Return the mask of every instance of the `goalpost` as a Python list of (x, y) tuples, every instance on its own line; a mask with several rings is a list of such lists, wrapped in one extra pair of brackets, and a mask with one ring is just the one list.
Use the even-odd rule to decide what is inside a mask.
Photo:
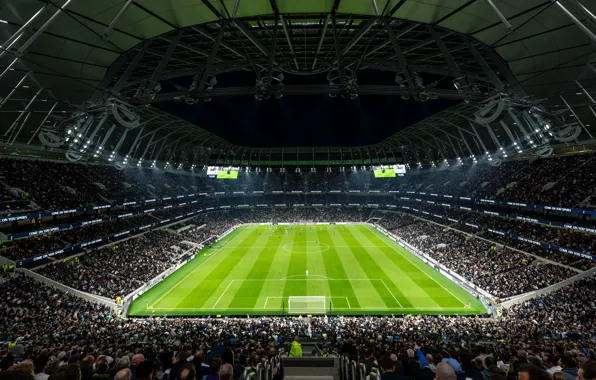
[(326, 296), (290, 296), (288, 299), (288, 314), (326, 314)]

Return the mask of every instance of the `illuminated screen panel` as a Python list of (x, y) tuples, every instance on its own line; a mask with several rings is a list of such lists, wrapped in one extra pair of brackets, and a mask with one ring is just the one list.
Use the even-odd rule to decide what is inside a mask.
[(207, 169), (207, 176), (210, 177), (214, 178), (217, 176), (219, 169), (220, 168), (216, 167), (208, 166)]
[(374, 167), (374, 172), (375, 178), (385, 178), (404, 177), (406, 174), (406, 165), (393, 165), (391, 166), (382, 166)]
[(217, 175), (217, 179), (236, 179), (238, 178), (239, 168), (223, 168), (218, 171)]
[(401, 165), (397, 164), (398, 165), (394, 165), (394, 168), (396, 176), (405, 176), (406, 174), (406, 167), (405, 165)]
[(376, 167), (374, 168), (374, 172), (375, 178), (392, 178), (396, 176), (395, 169), (396, 168), (392, 167), (386, 166), (388, 167)]

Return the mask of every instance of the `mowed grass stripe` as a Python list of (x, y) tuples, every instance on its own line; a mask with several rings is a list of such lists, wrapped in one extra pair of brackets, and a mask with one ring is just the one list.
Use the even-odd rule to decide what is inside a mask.
[[(330, 229), (335, 229), (335, 226), (327, 226), (321, 231), (317, 231), (317, 236), (323, 241), (330, 246), (330, 249), (322, 253), (322, 257), (325, 271), (328, 277), (335, 279), (348, 279), (349, 277), (334, 245), (330, 233), (331, 233)], [(348, 281), (327, 281), (329, 287), (332, 295), (337, 296), (344, 296), (349, 298), (351, 307), (357, 309), (361, 307), (360, 303), (350, 282)]]
[[(289, 230), (288, 236), (282, 239), (282, 243), (275, 252), (268, 273), (263, 279), (264, 284), (256, 300), (256, 308), (266, 307), (270, 313), (281, 314), (282, 310), (281, 306), (285, 281), (280, 279), (287, 277), (290, 263), (290, 254), (285, 246), (293, 241), (293, 230)], [(264, 231), (264, 227), (259, 227), (260, 231)], [(287, 226), (292, 229), (296, 226)], [(269, 281), (264, 280), (269, 279)]]
[[(130, 313), (136, 315), (148, 315), (152, 313), (152, 310), (147, 309), (147, 305), (158, 307), (162, 304), (166, 305), (169, 303), (172, 308), (177, 298), (174, 294), (180, 292), (179, 289), (198, 272), (210, 265), (212, 261), (223, 260), (228, 253), (225, 249), (215, 248), (203, 248), (195, 258), (175, 272), (146, 292), (133, 302), (130, 309)], [(241, 242), (246, 236), (250, 235), (250, 229), (243, 227), (239, 227), (221, 240), (222, 245), (226, 248), (227, 244), (233, 245), (235, 241)]]
[[(298, 276), (304, 276), (307, 268), (307, 263), (306, 254), (292, 253), (290, 256), (290, 263), (288, 267), (287, 277), (297, 276), (297, 279), (290, 281), (285, 281), (283, 288), (284, 289), (283, 294), (285, 305), (285, 311), (288, 311), (287, 299), (291, 296), (308, 296), (307, 289), (306, 277), (301, 278)], [(292, 235), (291, 233), (293, 243), (306, 243), (306, 234), (300, 228), (300, 226), (296, 225)]]
[[(428, 296), (441, 306), (450, 308), (455, 307), (464, 307), (466, 304), (457, 298), (447, 290), (454, 286), (460, 289), (458, 286), (440, 274), (428, 270), (432, 268), (425, 264), (412, 254), (408, 252), (396, 243), (392, 241), (383, 240), (383, 245), (381, 249), (389, 259), (400, 264), (409, 271), (416, 271), (420, 273), (412, 279), (423, 289), (425, 289)], [(372, 240), (387, 239), (381, 233), (369, 226), (360, 226), (363, 235)], [(442, 284), (438, 282), (443, 278), (449, 282)], [(408, 259), (404, 255), (409, 255)]]
[(383, 278), (375, 263), (370, 261), (366, 254), (366, 249), (354, 242), (350, 238), (346, 239), (348, 231), (346, 226), (340, 225), (338, 228), (340, 233), (333, 235), (334, 242), (348, 248), (342, 248), (339, 252), (339, 256), (349, 273), (358, 273), (349, 275), (349, 279), (368, 279), (368, 281), (352, 281), (352, 286), (355, 290), (357, 296), (362, 307), (377, 310), (399, 308), (400, 304), (391, 295), (383, 283), (377, 280)]
[(378, 266), (382, 268), (384, 273), (387, 277), (384, 281), (394, 294), (400, 294), (400, 303), (402, 298), (414, 307), (427, 307), (434, 308), (439, 307), (442, 305), (434, 301), (428, 293), (428, 289), (419, 285), (415, 280), (418, 276), (425, 276), (418, 269), (412, 270), (408, 265), (408, 261), (403, 258), (398, 261), (393, 261), (387, 256), (383, 250), (385, 246), (384, 237), (368, 236), (362, 233), (366, 231), (367, 226), (350, 226), (349, 229), (350, 234), (355, 237), (357, 241), (364, 245), (371, 246), (367, 251), (370, 257), (374, 259)]
[[(291, 296), (327, 296), (332, 301), (334, 314), (383, 314), (392, 313), (469, 314), (484, 313), (483, 305), (463, 289), (424, 263), (414, 255), (392, 241), (370, 226), (358, 225), (292, 225), (288, 226), (246, 226), (237, 229), (223, 239), (224, 246), (220, 250), (218, 242), (212, 249), (206, 248), (194, 259), (134, 301), (129, 311), (130, 315), (154, 315), (281, 314), (282, 296), (288, 313), (287, 299)], [(390, 293), (386, 298), (387, 286), (405, 308), (401, 310)], [(432, 295), (441, 294), (440, 308)], [(417, 278), (434, 282), (434, 284), (420, 284)], [(351, 311), (343, 297), (349, 298)], [(408, 301), (417, 309), (408, 308)], [(155, 310), (146, 308), (155, 303)], [(284, 228), (288, 228), (289, 234), (285, 235)], [(308, 268), (310, 277), (304, 276)], [(211, 307), (219, 299), (216, 308)], [(267, 299), (267, 311), (263, 308)]]
[[(329, 276), (324, 263), (324, 256), (329, 243), (324, 241), (318, 234), (318, 231), (322, 226), (312, 225), (306, 229), (306, 250), (307, 270), (309, 270), (309, 276), (307, 279), (307, 293), (311, 296), (323, 296), (328, 297), (334, 295), (331, 287), (329, 281), (320, 281)], [(329, 303), (332, 299), (326, 299), (326, 308), (329, 309)], [(308, 281), (315, 279), (317, 281)]]
[[(378, 265), (376, 256), (370, 254), (368, 250), (373, 248), (365, 248), (361, 245), (371, 246), (372, 242), (361, 243), (357, 237), (352, 234), (351, 230), (355, 226), (346, 226), (340, 238), (348, 245), (356, 247), (349, 249), (357, 251), (355, 257), (358, 262), (370, 279), (379, 279), (383, 280), (385, 284), (378, 281), (373, 281), (373, 285), (383, 300), (387, 307), (393, 309), (402, 307), (407, 308), (413, 306), (400, 290), (395, 287), (389, 291), (385, 285), (389, 286), (393, 283), (391, 279), (387, 274), (382, 267)], [(398, 303), (393, 297), (397, 298)]]
[[(400, 266), (404, 271), (418, 286), (427, 296), (422, 296), (418, 293), (418, 299), (424, 299), (428, 297), (428, 301), (434, 301), (434, 304), (443, 307), (453, 307), (464, 306), (464, 304), (456, 299), (443, 288), (435, 281), (435, 277), (441, 275), (436, 273), (432, 276), (428, 276), (416, 265), (413, 262), (420, 260), (408, 252), (396, 251), (392, 245), (386, 241), (386, 237), (377, 235), (369, 226), (355, 226), (354, 228), (359, 230), (359, 233), (371, 242), (375, 242), (379, 243), (379, 253), (384, 255), (387, 258)], [(426, 305), (416, 305), (418, 306), (435, 306), (426, 301)], [(406, 259), (406, 254), (411, 256)]]
[[(281, 236), (274, 236), (272, 239), (268, 238), (264, 248), (248, 249), (246, 255), (255, 255), (257, 258), (250, 269), (247, 264), (245, 269), (247, 273), (244, 278), (248, 280), (247, 282), (237, 278), (236, 282), (233, 287), (237, 288), (236, 292), (230, 291), (225, 297), (230, 297), (229, 305), (233, 308), (255, 308), (262, 307), (262, 305), (255, 305), (263, 288), (266, 284), (266, 281), (250, 281), (254, 279), (261, 280), (266, 279), (275, 257), (277, 250), (286, 243), (283, 238), (285, 234)], [(258, 242), (264, 239), (264, 235), (260, 235)], [(239, 265), (244, 266), (243, 261)]]
[[(240, 262), (246, 251), (239, 249), (226, 250), (225, 255), (222, 255), (222, 259), (205, 267), (186, 280), (190, 288), (183, 298), (174, 306), (177, 308), (209, 308), (213, 307), (215, 303), (233, 278), (235, 271), (241, 272), (242, 268), (236, 269), (236, 264)], [(239, 244), (253, 244), (258, 237), (257, 232), (253, 229), (247, 227), (250, 232)]]

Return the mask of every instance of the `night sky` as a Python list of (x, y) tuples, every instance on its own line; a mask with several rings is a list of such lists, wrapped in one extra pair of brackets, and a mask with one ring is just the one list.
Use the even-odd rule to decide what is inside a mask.
[[(440, 100), (421, 102), (411, 100), (404, 100), (396, 96), (361, 96), (354, 100), (339, 97), (331, 98), (325, 95), (311, 95), (307, 96), (285, 96), (280, 99), (257, 100), (253, 97), (215, 98), (210, 102), (190, 105), (180, 102), (158, 103), (158, 107), (177, 116), (187, 120), (217, 135), (234, 144), (253, 147), (264, 147), (357, 146), (377, 143), (400, 130), (456, 103), (452, 101)], [(218, 87), (254, 85), (254, 73), (234, 73), (218, 76)], [(394, 77), (393, 73), (373, 72), (366, 75), (359, 74), (359, 84), (391, 84)], [(296, 77), (286, 74), (285, 84), (302, 83), (326, 83), (325, 75)]]

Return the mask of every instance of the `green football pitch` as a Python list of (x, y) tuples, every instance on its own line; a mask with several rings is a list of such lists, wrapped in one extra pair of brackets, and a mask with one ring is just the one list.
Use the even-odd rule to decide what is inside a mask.
[(204, 248), (195, 258), (135, 300), (128, 311), (130, 316), (169, 315), (231, 315), (334, 314), (352, 315), (359, 314), (479, 314), (485, 311), (481, 302), (400, 246), (369, 225), (360, 224), (338, 225), (268, 225), (239, 227), (211, 248)]

